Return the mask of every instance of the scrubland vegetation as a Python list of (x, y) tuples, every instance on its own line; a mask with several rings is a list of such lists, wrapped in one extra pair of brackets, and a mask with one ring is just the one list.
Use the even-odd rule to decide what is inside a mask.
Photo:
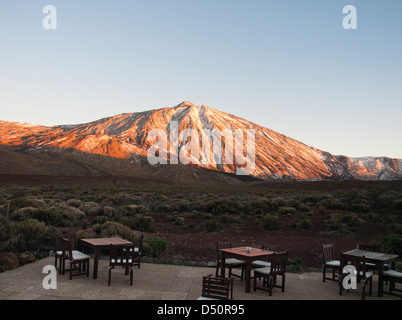
[[(246, 227), (246, 221), (253, 221), (254, 232), (262, 234), (280, 232), (285, 236), (287, 232), (299, 231), (313, 234), (352, 235), (359, 237), (370, 237), (372, 243), (380, 244), (384, 252), (392, 252), (402, 256), (402, 191), (397, 188), (379, 188), (366, 184), (361, 188), (343, 189), (329, 191), (280, 189), (255, 187), (246, 184), (238, 186), (112, 186), (89, 185), (71, 186), (64, 185), (48, 186), (0, 186), (0, 205), (4, 205), (0, 210), (0, 239), (3, 264), (8, 252), (19, 252), (44, 250), (55, 247), (56, 233), (75, 233), (78, 239), (84, 238), (118, 236), (136, 242), (141, 232), (145, 234), (144, 247), (144, 254), (151, 257), (159, 257), (168, 255), (169, 246), (168, 241), (159, 235), (159, 223), (174, 226), (179, 233), (224, 233), (228, 226), (234, 226), (239, 230)], [(10, 208), (7, 213), (7, 202)]]

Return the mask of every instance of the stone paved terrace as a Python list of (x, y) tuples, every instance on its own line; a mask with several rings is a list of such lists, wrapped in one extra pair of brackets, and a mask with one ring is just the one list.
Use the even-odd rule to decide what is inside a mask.
[[(54, 260), (51, 256), (30, 264), (25, 265), (13, 270), (0, 273), (0, 300), (9, 300), (116, 300), (195, 300), (201, 293), (202, 276), (213, 273), (215, 268), (171, 265), (164, 264), (142, 263), (140, 269), (134, 269), (134, 285), (129, 287), (128, 276), (125, 277), (123, 268), (115, 268), (112, 272), (112, 278), (111, 287), (107, 286), (108, 276), (108, 260), (99, 260), (98, 279), (92, 279), (92, 264), (90, 271), (90, 277), (78, 276), (70, 280), (67, 274), (57, 276), (57, 289), (43, 289), (42, 282), (45, 276), (42, 272), (44, 266), (53, 264)], [(361, 289), (344, 292), (341, 297), (338, 293), (337, 283), (331, 282), (322, 282), (322, 273), (312, 272), (310, 273), (287, 273), (285, 294), (279, 289), (274, 289), (273, 296), (269, 297), (268, 293), (261, 291), (245, 293), (243, 282), (236, 277), (234, 283), (234, 300), (361, 300)], [(377, 275), (374, 275), (373, 296), (367, 296), (367, 300), (400, 300), (395, 296), (385, 295), (381, 298), (377, 298)]]

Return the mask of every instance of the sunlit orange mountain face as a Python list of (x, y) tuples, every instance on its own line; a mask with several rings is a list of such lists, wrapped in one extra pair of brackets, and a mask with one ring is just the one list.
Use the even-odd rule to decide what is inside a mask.
[[(177, 106), (136, 113), (121, 114), (85, 124), (49, 127), (0, 121), (0, 174), (84, 176), (136, 176), (163, 172), (167, 175), (180, 175), (181, 171), (196, 175), (223, 173), (236, 174), (239, 168), (245, 165), (235, 160), (234, 153), (241, 143), (243, 159), (252, 160), (254, 165), (248, 175), (259, 179), (334, 180), (350, 179), (373, 180), (393, 180), (402, 178), (402, 159), (393, 159), (385, 157), (376, 158), (372, 157), (356, 158), (334, 155), (317, 149), (241, 118), (204, 106), (197, 106), (190, 102), (183, 102)], [(230, 140), (226, 137), (220, 138), (220, 148), (214, 148), (214, 133), (233, 132), (244, 132), (242, 140)], [(153, 153), (160, 160), (158, 165), (151, 164), (148, 157), (150, 150), (159, 150)], [(191, 159), (190, 163), (183, 163), (179, 155), (186, 155), (186, 160)], [(253, 131), (254, 141), (248, 133)], [(255, 148), (247, 149), (252, 142)], [(155, 132), (164, 133), (156, 137)], [(188, 138), (189, 131), (193, 134)]]

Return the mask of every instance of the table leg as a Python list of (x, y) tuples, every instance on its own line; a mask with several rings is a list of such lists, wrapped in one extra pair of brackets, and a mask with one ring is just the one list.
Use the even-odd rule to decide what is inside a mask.
[(221, 277), (224, 278), (225, 278), (225, 260), (226, 260), (224, 252), (221, 252)]
[(377, 263), (378, 275), (378, 297), (382, 297), (383, 295), (383, 263)]
[(245, 271), (246, 289), (246, 293), (250, 293), (250, 289), (251, 285), (250, 286), (251, 278), (251, 261), (250, 261), (247, 259), (245, 266)]
[(99, 249), (97, 248), (95, 248), (94, 262), (93, 273), (93, 279), (97, 279), (98, 264), (99, 258)]

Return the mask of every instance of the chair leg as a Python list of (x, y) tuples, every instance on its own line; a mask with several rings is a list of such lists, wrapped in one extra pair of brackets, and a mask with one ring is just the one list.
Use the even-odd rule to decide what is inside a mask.
[(285, 292), (285, 274), (283, 274), (282, 277), (282, 292)]
[(269, 296), (272, 296), (273, 282), (273, 278), (271, 277), (270, 276), (268, 280), (269, 292)]
[(218, 277), (219, 270), (220, 264), (218, 261), (216, 267), (216, 272), (215, 276)]
[(369, 291), (369, 295), (372, 296), (372, 284), (373, 280), (372, 282), (373, 278), (370, 279)]

